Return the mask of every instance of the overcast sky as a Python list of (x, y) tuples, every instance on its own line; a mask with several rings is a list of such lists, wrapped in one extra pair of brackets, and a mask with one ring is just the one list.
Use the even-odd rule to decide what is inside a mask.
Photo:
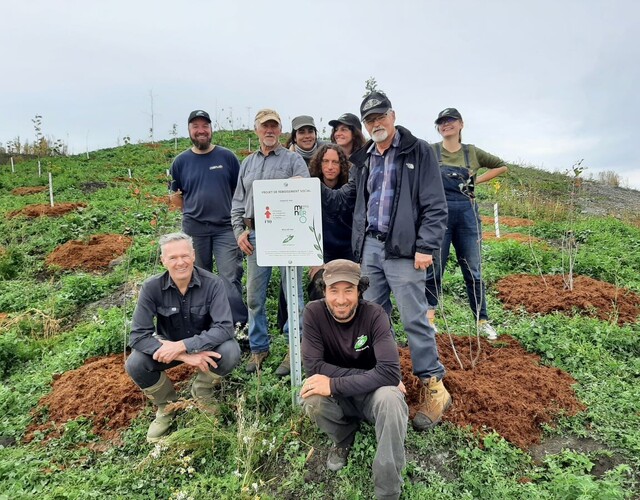
[(68, 143), (73, 153), (114, 146), (127, 135), (135, 142), (148, 139), (151, 122), (151, 93), (153, 97), (155, 139), (167, 139), (175, 122), (180, 136), (187, 136), (186, 120), (191, 109), (204, 108), (224, 127), (245, 126), (259, 108), (270, 107), (279, 111), (289, 131), (291, 118), (302, 113), (314, 116), (320, 129), (344, 112), (358, 113), (366, 79), (374, 76), (393, 104), (398, 122), (429, 142), (440, 139), (432, 124), (439, 110), (456, 106), (466, 121), (462, 139), (509, 161), (563, 172), (582, 158), (589, 174), (612, 169), (633, 187), (640, 188), (639, 108), (640, 66), (640, 4), (635, 1), (470, 1), (349, 1), (345, 0), (285, 1), (130, 1), (3, 0), (0, 36), (3, 58), (0, 85), (0, 143), (16, 138), (34, 140), (33, 116), (43, 116), (43, 133)]

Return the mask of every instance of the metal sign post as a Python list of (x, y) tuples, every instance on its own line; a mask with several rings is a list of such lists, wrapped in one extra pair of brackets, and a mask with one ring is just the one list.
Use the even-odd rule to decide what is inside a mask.
[(253, 182), (257, 262), (259, 266), (278, 266), (285, 269), (285, 289), (287, 299), (292, 393), (293, 405), (299, 404), (298, 389), (302, 383), (300, 340), (301, 327), (298, 295), (301, 291), (298, 286), (300, 267), (307, 266), (318, 266), (323, 264), (322, 247), (322, 220), (320, 190), (320, 181), (316, 178), (298, 178), (294, 179), (261, 180)]

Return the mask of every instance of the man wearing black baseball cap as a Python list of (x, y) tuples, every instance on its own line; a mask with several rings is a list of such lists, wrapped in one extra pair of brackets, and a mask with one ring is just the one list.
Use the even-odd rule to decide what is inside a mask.
[(321, 186), (323, 211), (353, 210), (352, 243), (355, 259), (361, 262), (363, 275), (370, 278), (370, 287), (364, 294), (365, 299), (380, 304), (390, 315), (392, 306), (389, 294), (393, 291), (408, 340), (414, 372), (423, 382), (420, 405), (412, 422), (416, 430), (425, 430), (435, 426), (451, 403), (451, 398), (442, 381), (446, 370), (439, 360), (434, 328), (426, 321), (427, 302), (422, 291), (425, 285), (426, 269), (433, 264), (433, 253), (440, 248), (447, 224), (447, 206), (438, 164), (433, 151), (427, 142), (416, 138), (406, 128), (395, 125), (395, 112), (388, 97), (383, 92), (372, 92), (365, 97), (360, 106), (362, 120), (372, 140), (350, 157), (353, 164), (349, 183), (338, 190), (332, 190)]
[(188, 117), (188, 131), (193, 146), (176, 157), (171, 167), (170, 174), (172, 178), (171, 189), (182, 210), (182, 230), (192, 237), (196, 258), (195, 265), (212, 272), (214, 256), (219, 275), (225, 280), (234, 323), (246, 324), (248, 317), (247, 308), (242, 299), (243, 254), (238, 248), (231, 224), (231, 204), (237, 181), (240, 165), (238, 159), (230, 150), (212, 144), (212, 131), (210, 115), (200, 108), (191, 112)]

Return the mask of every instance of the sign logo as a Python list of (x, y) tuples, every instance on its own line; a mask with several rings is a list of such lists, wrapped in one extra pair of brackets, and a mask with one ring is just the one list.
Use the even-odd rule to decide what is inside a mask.
[(293, 211), (294, 215), (298, 217), (300, 222), (302, 223), (306, 223), (307, 221), (307, 212), (308, 206), (306, 205), (294, 205), (293, 207)]

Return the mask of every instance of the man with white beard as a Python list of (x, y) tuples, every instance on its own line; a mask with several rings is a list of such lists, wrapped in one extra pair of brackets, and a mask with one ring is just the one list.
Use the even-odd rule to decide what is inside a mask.
[(446, 371), (439, 359), (434, 330), (426, 320), (427, 303), (421, 288), (425, 284), (426, 270), (433, 262), (432, 254), (441, 246), (447, 223), (447, 207), (438, 162), (432, 149), (426, 141), (416, 138), (406, 128), (395, 125), (396, 117), (390, 101), (384, 93), (372, 92), (365, 97), (360, 106), (361, 118), (372, 140), (350, 157), (352, 164), (349, 183), (336, 191), (321, 185), (323, 210), (331, 212), (353, 209), (352, 246), (356, 261), (361, 262), (362, 274), (370, 279), (370, 288), (364, 292), (364, 299), (381, 305), (390, 316), (392, 306), (389, 293), (394, 294), (409, 344), (414, 372), (423, 382), (419, 408), (412, 422), (415, 430), (428, 430), (438, 423), (453, 400), (441, 381)]

